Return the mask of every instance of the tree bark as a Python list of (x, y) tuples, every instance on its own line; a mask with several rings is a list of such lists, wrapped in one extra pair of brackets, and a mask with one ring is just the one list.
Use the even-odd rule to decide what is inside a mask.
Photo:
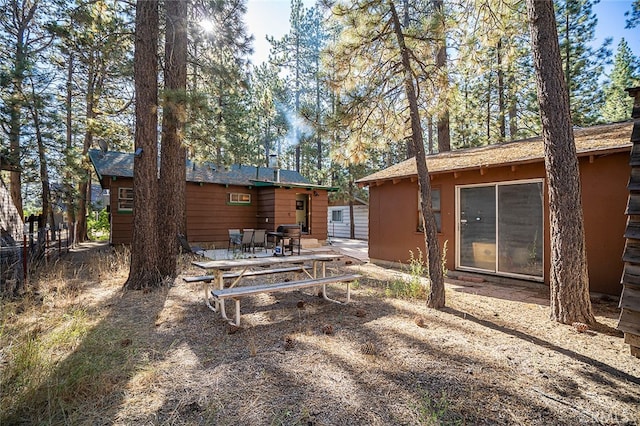
[(185, 167), (186, 153), (183, 143), (183, 132), (186, 115), (187, 47), (187, 2), (183, 0), (166, 0), (165, 4), (166, 12), (165, 61), (165, 88), (164, 95), (160, 175), (158, 204), (159, 244), (164, 249), (159, 252), (160, 259), (159, 268), (161, 275), (174, 278), (177, 273), (177, 257), (179, 249), (177, 234), (186, 235), (185, 200), (186, 171)]
[(504, 80), (504, 73), (502, 67), (502, 42), (503, 41), (499, 40), (496, 47), (497, 55), (497, 79), (498, 101), (498, 106), (499, 114), (498, 118), (499, 136), (499, 142), (502, 143), (506, 140), (506, 126), (505, 119), (506, 113), (505, 109)]
[(29, 107), (31, 112), (38, 150), (38, 156), (40, 167), (40, 174), (42, 193), (41, 199), (42, 207), (42, 214), (38, 224), (39, 230), (44, 229), (48, 220), (50, 225), (50, 231), (51, 239), (55, 241), (56, 229), (53, 211), (51, 204), (50, 185), (48, 167), (47, 155), (42, 133), (42, 129), (39, 111), (38, 110), (38, 104), (34, 87), (32, 81), (31, 86), (31, 95), (32, 99)]
[(142, 151), (134, 157), (134, 202), (130, 273), (125, 285), (125, 289), (134, 290), (161, 286), (162, 277), (158, 269), (160, 247), (158, 241), (157, 214), (156, 210), (158, 198), (157, 155), (157, 126), (158, 122), (157, 113), (158, 106), (157, 73), (158, 62), (157, 57), (159, 16), (158, 16), (158, 0), (138, 0), (136, 4), (136, 22), (134, 64), (136, 125), (135, 130), (135, 148)]
[(563, 323), (582, 322), (591, 323), (595, 322), (589, 297), (589, 285), (581, 200), (580, 177), (572, 126), (567, 88), (563, 73), (553, 4), (551, 0), (526, 0), (527, 5), (534, 63), (537, 79), (537, 89), (540, 106), (550, 207), (551, 259), (550, 288), (551, 294), (551, 319)]
[(75, 226), (77, 206), (74, 201), (72, 183), (72, 174), (71, 176), (72, 165), (70, 160), (73, 144), (72, 113), (73, 89), (74, 59), (74, 55), (70, 53), (68, 59), (67, 70), (66, 93), (66, 99), (65, 103), (66, 115), (65, 123), (66, 131), (65, 177), (65, 202), (67, 210), (67, 226), (69, 231), (68, 235), (71, 236), (70, 244), (75, 245)]
[(429, 270), (430, 286), (427, 302), (427, 307), (436, 308), (442, 308), (445, 304), (444, 278), (441, 263), (441, 256), (437, 234), (437, 227), (434, 213), (432, 209), (430, 179), (427, 167), (423, 136), (415, 87), (408, 48), (406, 46), (400, 22), (393, 1), (389, 0), (388, 3), (391, 10), (394, 30), (402, 58), (405, 91), (409, 105), (412, 137), (415, 152), (419, 186), (421, 198), (421, 208), (425, 222), (425, 243), (427, 250), (427, 261)]
[(433, 0), (434, 7), (439, 21), (437, 38), (439, 46), (436, 56), (436, 67), (439, 73), (439, 88), (440, 92), (439, 96), (440, 102), (437, 121), (438, 152), (445, 152), (451, 150), (450, 137), (450, 117), (447, 102), (442, 100), (445, 98), (449, 90), (449, 86), (448, 77), (445, 69), (447, 58), (445, 29), (444, 6), (443, 0)]

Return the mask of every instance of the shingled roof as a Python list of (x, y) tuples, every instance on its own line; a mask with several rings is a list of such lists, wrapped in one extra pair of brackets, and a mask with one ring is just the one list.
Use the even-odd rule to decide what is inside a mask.
[[(318, 188), (326, 188), (321, 186), (312, 184), (298, 172), (290, 170), (279, 170), (279, 181), (276, 182), (274, 168), (241, 165), (234, 165), (227, 168), (216, 167), (209, 163), (197, 163), (187, 160), (186, 169), (187, 182), (225, 184), (243, 186), (268, 186), (288, 184), (288, 185)], [(133, 178), (133, 171), (134, 153), (104, 152), (97, 150), (89, 150), (89, 157), (101, 181), (104, 176), (126, 177)]]
[[(541, 137), (527, 139), (501, 144), (458, 150), (427, 156), (427, 166), (431, 175), (492, 167), (498, 167), (538, 162), (544, 160), (544, 151), (543, 142)], [(633, 122), (625, 122), (574, 130), (575, 143), (578, 156), (597, 155), (628, 150), (631, 148), (630, 138)], [(356, 182), (362, 185), (394, 179), (417, 176), (416, 159), (412, 158), (360, 179)]]

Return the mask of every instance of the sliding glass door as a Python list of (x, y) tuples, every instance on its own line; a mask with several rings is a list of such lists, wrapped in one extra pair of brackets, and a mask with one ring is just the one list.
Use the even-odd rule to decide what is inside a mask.
[(491, 271), (495, 271), (496, 267), (496, 199), (495, 186), (488, 187), (469, 187), (459, 188), (459, 234), (460, 266), (463, 266)]
[(461, 187), (457, 187), (458, 208), (457, 212), (458, 224), (457, 264), (460, 269), (478, 270), (506, 275), (523, 276), (538, 279), (543, 278), (543, 182), (538, 181), (515, 182)]

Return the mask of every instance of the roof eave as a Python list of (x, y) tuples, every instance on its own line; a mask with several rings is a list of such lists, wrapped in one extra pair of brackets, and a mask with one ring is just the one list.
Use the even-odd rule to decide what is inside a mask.
[[(430, 171), (428, 175), (438, 175), (450, 173), (459, 173), (484, 169), (500, 167), (510, 167), (541, 162), (544, 161), (544, 157), (533, 157), (500, 163), (477, 165), (466, 167), (454, 168), (442, 170)], [(611, 154), (627, 152), (633, 144), (629, 143), (613, 147), (599, 148), (579, 151), (575, 154), (579, 157), (601, 156)], [(398, 175), (369, 179), (367, 178), (355, 181), (359, 187), (371, 186), (371, 184), (392, 181), (396, 181), (411, 178), (417, 178), (417, 173)]]

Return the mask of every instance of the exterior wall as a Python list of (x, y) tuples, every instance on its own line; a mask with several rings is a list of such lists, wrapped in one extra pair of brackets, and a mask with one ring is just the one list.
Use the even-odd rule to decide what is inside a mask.
[(111, 226), (110, 241), (113, 244), (127, 244), (131, 242), (131, 238), (133, 226), (133, 216), (132, 212), (122, 212), (118, 211), (118, 198), (119, 188), (133, 188), (133, 178), (116, 178), (115, 180), (109, 177), (105, 177), (103, 181), (103, 187), (109, 189), (110, 205), (110, 222)]
[[(327, 225), (326, 218), (328, 202), (328, 192), (325, 190), (312, 190), (292, 187), (294, 188), (269, 188), (270, 191), (274, 191), (273, 199), (274, 203), (273, 225), (272, 230), (276, 229), (278, 225), (285, 224), (292, 224), (296, 223), (296, 196), (300, 194), (308, 196), (309, 202), (308, 210), (310, 210), (309, 231), (307, 234), (303, 234), (303, 238), (314, 238), (321, 242), (327, 240)], [(270, 217), (269, 222), (272, 222)]]
[[(349, 205), (340, 205), (336, 206), (329, 206), (327, 218), (328, 222), (328, 232), (330, 237), (346, 238), (350, 238), (350, 227), (351, 223), (349, 209)], [(354, 225), (355, 237), (356, 239), (367, 240), (369, 228), (368, 223), (368, 206), (364, 205), (354, 205)], [(342, 222), (332, 222), (332, 212), (337, 210), (342, 211)]]
[[(203, 243), (212, 243), (217, 247), (228, 247), (228, 228), (235, 228), (240, 229), (247, 228), (257, 228), (257, 217), (259, 201), (257, 188), (249, 188), (241, 186), (228, 186), (216, 184), (203, 184), (187, 182), (186, 189), (187, 234), (189, 241)], [(251, 194), (251, 203), (246, 205), (233, 204), (229, 203), (229, 193)]]
[[(303, 188), (286, 188), (230, 186), (215, 184), (203, 184), (186, 182), (186, 193), (187, 234), (190, 242), (197, 243), (213, 244), (217, 247), (226, 247), (228, 243), (228, 228), (249, 228), (275, 230), (279, 224), (296, 223), (295, 216), (296, 212), (295, 207), (296, 194), (305, 194), (310, 195), (311, 222), (310, 233), (304, 237), (317, 239), (323, 242), (327, 237), (326, 215), (328, 200), (327, 190), (307, 190)], [(133, 178), (118, 178), (114, 180), (108, 177), (103, 180), (104, 187), (110, 189), (111, 244), (127, 244), (131, 242), (134, 215), (130, 212), (118, 212), (118, 188), (123, 187), (133, 188)], [(229, 193), (251, 194), (251, 204), (247, 205), (228, 204)]]
[[(620, 280), (623, 264), (621, 258), (624, 248), (625, 210), (628, 192), (626, 188), (630, 173), (628, 151), (600, 157), (580, 157), (580, 164), (585, 231), (591, 291), (619, 296), (621, 289)], [(378, 186), (370, 185), (369, 221), (370, 225), (369, 246), (369, 256), (374, 261), (407, 263), (410, 258), (409, 250), (425, 250), (424, 234), (417, 231), (418, 191), (416, 178), (403, 179), (395, 184), (388, 180)], [(455, 186), (462, 185), (502, 182), (544, 178), (545, 174), (543, 162), (536, 163), (434, 175), (431, 181), (432, 188), (441, 190), (441, 205), (442, 227), (439, 237), (440, 248), (447, 241), (446, 267), (455, 271), (456, 235), (456, 211)], [(548, 192), (545, 181), (544, 210), (544, 282), (549, 285), (550, 251)]]
[(20, 215), (11, 198), (10, 191), (0, 179), (0, 228), (10, 234), (15, 241), (22, 241), (24, 226), (23, 219)]

